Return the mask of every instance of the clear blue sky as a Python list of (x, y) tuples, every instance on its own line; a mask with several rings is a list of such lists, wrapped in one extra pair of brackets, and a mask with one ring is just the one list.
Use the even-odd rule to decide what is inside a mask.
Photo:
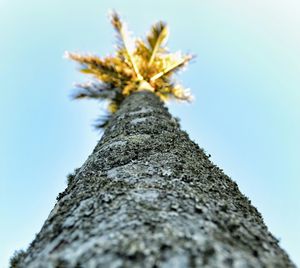
[(107, 18), (107, 9), (114, 8), (120, 12), (136, 35), (143, 35), (152, 23), (160, 19), (167, 21), (171, 29), (169, 47), (174, 50), (179, 49), (197, 54), (197, 59), (181, 77), (184, 85), (191, 88), (196, 98), (192, 105), (170, 104), (171, 113), (181, 118), (182, 126), (199, 145), (212, 155), (212, 160), (237, 182), (242, 192), (248, 196), (263, 215), (270, 230), (280, 241), (281, 246), (287, 250), (294, 262), (300, 265), (300, 198), (299, 165), (300, 115), (300, 60), (300, 2), (296, 0), (225, 0), (221, 1), (203, 0), (167, 1), (155, 0), (150, 1), (98, 0), (75, 1), (65, 0), (0, 0), (0, 120), (1, 124), (0, 139), (0, 267), (6, 267), (9, 258), (15, 249), (26, 248), (40, 228), (54, 205), (57, 194), (66, 187), (66, 175), (85, 161), (100, 137), (90, 126), (101, 112), (97, 103), (90, 101), (74, 102), (69, 97), (73, 82), (84, 81), (84, 77), (77, 73), (75, 65), (62, 58), (64, 51), (91, 51), (103, 56), (113, 51), (114, 34)]

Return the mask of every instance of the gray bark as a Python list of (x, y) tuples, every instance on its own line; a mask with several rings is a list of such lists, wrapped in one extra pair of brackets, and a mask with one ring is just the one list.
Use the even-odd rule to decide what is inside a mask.
[(178, 123), (154, 94), (145, 91), (132, 94), (126, 99), (110, 122), (103, 136), (94, 150), (80, 169), (70, 178), (66, 190), (59, 195), (58, 201), (45, 222), (43, 227), (29, 247), (15, 263), (15, 267), (114, 267), (246, 267), (294, 267), (286, 253), (279, 247), (278, 242), (269, 232), (260, 214), (245, 196), (241, 194), (236, 183), (227, 176), (215, 165), (198, 145), (191, 141), (186, 133), (181, 131)]

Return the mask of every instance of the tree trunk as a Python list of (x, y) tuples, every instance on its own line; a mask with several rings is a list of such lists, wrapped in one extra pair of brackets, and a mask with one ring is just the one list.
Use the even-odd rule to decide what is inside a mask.
[(132, 94), (124, 101), (119, 110), (111, 120), (103, 136), (94, 150), (80, 169), (70, 178), (66, 190), (59, 195), (57, 203), (40, 231), (25, 253), (18, 260), (16, 267), (135, 267), (295, 267), (285, 252), (279, 247), (278, 242), (268, 231), (260, 214), (247, 198), (241, 194), (236, 184), (210, 161), (202, 149), (189, 139), (188, 135), (180, 129), (179, 125), (156, 96), (152, 92), (143, 91)]

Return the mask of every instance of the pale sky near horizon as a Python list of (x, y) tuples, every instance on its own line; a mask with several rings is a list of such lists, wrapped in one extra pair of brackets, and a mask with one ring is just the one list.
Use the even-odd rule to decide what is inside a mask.
[(182, 128), (188, 132), (193, 140), (212, 155), (213, 162), (238, 183), (240, 189), (261, 212), (268, 227), (296, 264), (300, 267), (300, 199), (299, 163), (300, 141), (300, 90), (300, 2), (296, 0), (222, 0), (149, 1), (93, 0), (80, 1), (0, 0), (0, 119), (1, 124), (0, 143), (0, 268), (7, 267), (9, 258), (16, 249), (26, 248), (40, 229), (55, 203), (55, 198), (66, 186), (66, 175), (81, 166), (93, 149), (100, 137), (91, 126), (101, 111), (98, 104), (92, 101), (70, 101), (72, 83), (86, 80), (76, 70), (76, 65), (62, 58), (64, 51), (91, 51), (103, 56), (113, 52), (114, 34), (107, 17), (108, 10), (113, 8), (119, 11), (135, 35), (140, 36), (145, 34), (153, 22), (161, 19), (168, 22), (171, 31), (169, 45), (171, 50), (180, 50), (196, 54), (197, 58), (179, 78), (185, 86), (190, 87), (196, 99), (192, 105), (173, 103), (168, 104), (172, 114), (181, 118)]

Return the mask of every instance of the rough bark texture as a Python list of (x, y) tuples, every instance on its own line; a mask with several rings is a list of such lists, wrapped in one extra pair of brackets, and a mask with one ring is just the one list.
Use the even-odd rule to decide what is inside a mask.
[(241, 194), (236, 184), (208, 159), (204, 151), (191, 141), (186, 133), (180, 130), (179, 125), (156, 96), (149, 92), (138, 92), (128, 97), (111, 121), (102, 138), (83, 166), (70, 178), (67, 189), (59, 195), (58, 201), (39, 233), (28, 249), (15, 266), (32, 268), (45, 267), (160, 267), (168, 268), (185, 267), (294, 267), (287, 255), (279, 246), (277, 240), (269, 233), (260, 214), (247, 198)]

